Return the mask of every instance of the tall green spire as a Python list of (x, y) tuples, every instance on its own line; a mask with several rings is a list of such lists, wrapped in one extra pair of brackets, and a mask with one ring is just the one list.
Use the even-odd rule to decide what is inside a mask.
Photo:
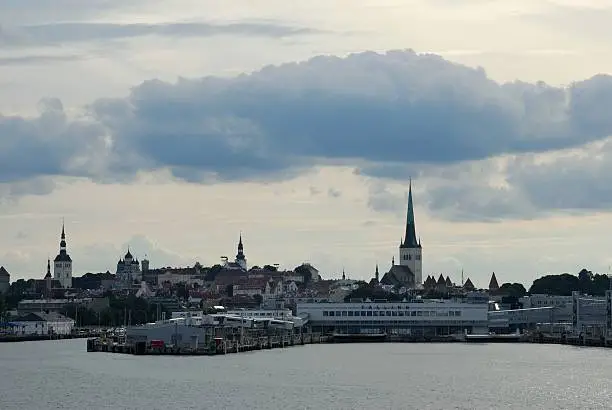
[(415, 248), (419, 246), (416, 235), (414, 214), (412, 194), (411, 183), (411, 179), (410, 181), (408, 199), (408, 204), (406, 226), (404, 238), (404, 241), (401, 245), (402, 248)]

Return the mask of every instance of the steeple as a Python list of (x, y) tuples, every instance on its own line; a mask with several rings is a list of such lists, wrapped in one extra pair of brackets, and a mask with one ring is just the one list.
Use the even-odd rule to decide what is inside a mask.
[(408, 199), (408, 203), (407, 216), (404, 239), (403, 243), (399, 246), (402, 248), (416, 248), (420, 247), (420, 239), (418, 242), (416, 234), (414, 214), (412, 194), (411, 183), (411, 179), (410, 181)]
[(377, 283), (378, 281), (379, 283), (379, 270), (378, 263), (376, 263), (375, 278)]
[(66, 239), (64, 222), (62, 222), (62, 227), (59, 253), (54, 260), (56, 262), (70, 262), (71, 260), (70, 256), (67, 254), (67, 250)]
[(51, 279), (51, 273), (50, 262), (50, 258), (48, 258), (47, 269), (46, 276), (45, 274), (45, 279)]
[(345, 271), (343, 267), (342, 278), (342, 280), (345, 280), (346, 278)]
[(65, 228), (64, 221), (62, 221), (62, 228), (60, 246), (60, 253), (63, 249), (64, 253), (66, 250), (66, 245)]
[(237, 249), (236, 261), (246, 260), (245, 259), (244, 250), (241, 233), (240, 233), (238, 246)]

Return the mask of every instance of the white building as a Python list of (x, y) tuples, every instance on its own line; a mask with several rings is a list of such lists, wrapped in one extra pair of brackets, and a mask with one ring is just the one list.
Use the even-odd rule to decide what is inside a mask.
[(229, 262), (225, 256), (224, 267), (226, 269), (230, 269), (246, 271), (248, 270), (247, 260), (244, 252), (244, 248), (241, 235), (240, 233), (239, 242), (237, 248), (237, 253), (234, 262)]
[(62, 225), (62, 229), (60, 245), (60, 250), (59, 254), (55, 257), (54, 262), (54, 279), (59, 281), (63, 288), (72, 288), (72, 259), (68, 254), (66, 248), (65, 231), (63, 223)]
[(571, 309), (573, 298), (572, 296), (549, 295), (545, 294), (534, 294), (532, 295), (524, 296), (520, 298), (519, 302), (522, 304), (524, 309), (533, 308), (552, 307), (556, 307), (563, 308), (568, 307)]
[(71, 334), (75, 321), (65, 316), (55, 312), (49, 313), (29, 313), (10, 321), (10, 325), (14, 334), (23, 335), (66, 335)]
[(423, 300), (419, 302), (369, 302), (335, 303), (297, 303), (297, 316), (308, 318), (314, 331), (341, 333), (381, 333), (415, 335), (434, 335), (462, 333), (466, 330), (470, 333), (486, 333), (488, 329), (488, 303), (465, 303), (460, 301), (446, 300)]

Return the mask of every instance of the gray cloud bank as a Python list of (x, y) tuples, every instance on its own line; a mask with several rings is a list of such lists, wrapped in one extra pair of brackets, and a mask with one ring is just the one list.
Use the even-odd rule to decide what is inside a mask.
[(83, 22), (63, 22), (21, 26), (12, 28), (0, 26), (0, 46), (10, 47), (43, 46), (54, 46), (72, 43), (126, 39), (153, 35), (167, 37), (208, 37), (220, 35), (235, 35), (279, 38), (300, 35), (318, 33), (315, 29), (278, 24), (273, 22), (242, 22), (228, 23), (184, 22), (149, 24), (130, 24)]
[[(521, 156), (580, 148), (612, 136), (612, 77), (599, 75), (564, 88), (519, 82), (499, 84), (488, 78), (483, 70), (457, 65), (434, 55), (420, 55), (408, 50), (383, 53), (364, 52), (346, 57), (319, 56), (305, 62), (266, 67), (252, 74), (229, 78), (182, 79), (172, 84), (152, 79), (136, 86), (126, 98), (96, 100), (88, 108), (88, 116), (75, 120), (67, 119), (60, 102), (52, 99), (43, 104), (38, 118), (0, 117), (1, 143), (0, 178), (5, 182), (45, 175), (81, 175), (101, 179), (129, 177), (139, 171), (168, 167), (179, 178), (194, 182), (288, 178), (315, 164), (352, 163), (366, 176), (404, 179), (434, 169), (447, 169), (446, 173), (433, 176), (443, 181), (459, 181), (455, 167), (499, 156)], [(561, 172), (572, 173), (572, 180), (584, 190), (598, 186), (597, 195), (585, 194), (590, 199), (570, 201), (571, 208), (609, 206), (612, 194), (603, 184), (584, 183), (610, 167), (605, 153), (600, 165), (593, 167), (590, 155), (541, 163), (518, 159), (505, 171), (512, 172), (509, 190), (495, 189), (487, 203), (500, 202), (499, 213), (507, 216), (514, 205), (506, 203), (515, 189), (531, 207), (567, 208), (567, 198), (547, 187)], [(461, 184), (431, 185), (430, 208), (444, 210), (471, 189), (491, 187), (472, 181), (466, 189)], [(608, 143), (597, 149), (609, 153)], [(30, 161), (19, 160), (25, 154)]]

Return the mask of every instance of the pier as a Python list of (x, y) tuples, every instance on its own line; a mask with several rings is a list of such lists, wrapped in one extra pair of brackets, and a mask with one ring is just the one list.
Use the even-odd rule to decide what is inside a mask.
[(159, 321), (140, 326), (133, 326), (114, 334), (87, 339), (87, 351), (94, 352), (124, 353), (139, 355), (214, 355), (303, 345), (330, 341), (331, 336), (311, 332), (307, 330), (302, 319), (285, 320), (270, 318), (251, 318), (225, 314), (190, 316)]
[(96, 352), (117, 353), (139, 355), (214, 355), (236, 353), (279, 348), (329, 342), (332, 337), (313, 333), (307, 334), (248, 337), (236, 339), (219, 337), (212, 337), (200, 344), (190, 346), (166, 344), (162, 341), (140, 342), (131, 343), (115, 338), (107, 338), (103, 337), (91, 338), (87, 340), (87, 352)]

